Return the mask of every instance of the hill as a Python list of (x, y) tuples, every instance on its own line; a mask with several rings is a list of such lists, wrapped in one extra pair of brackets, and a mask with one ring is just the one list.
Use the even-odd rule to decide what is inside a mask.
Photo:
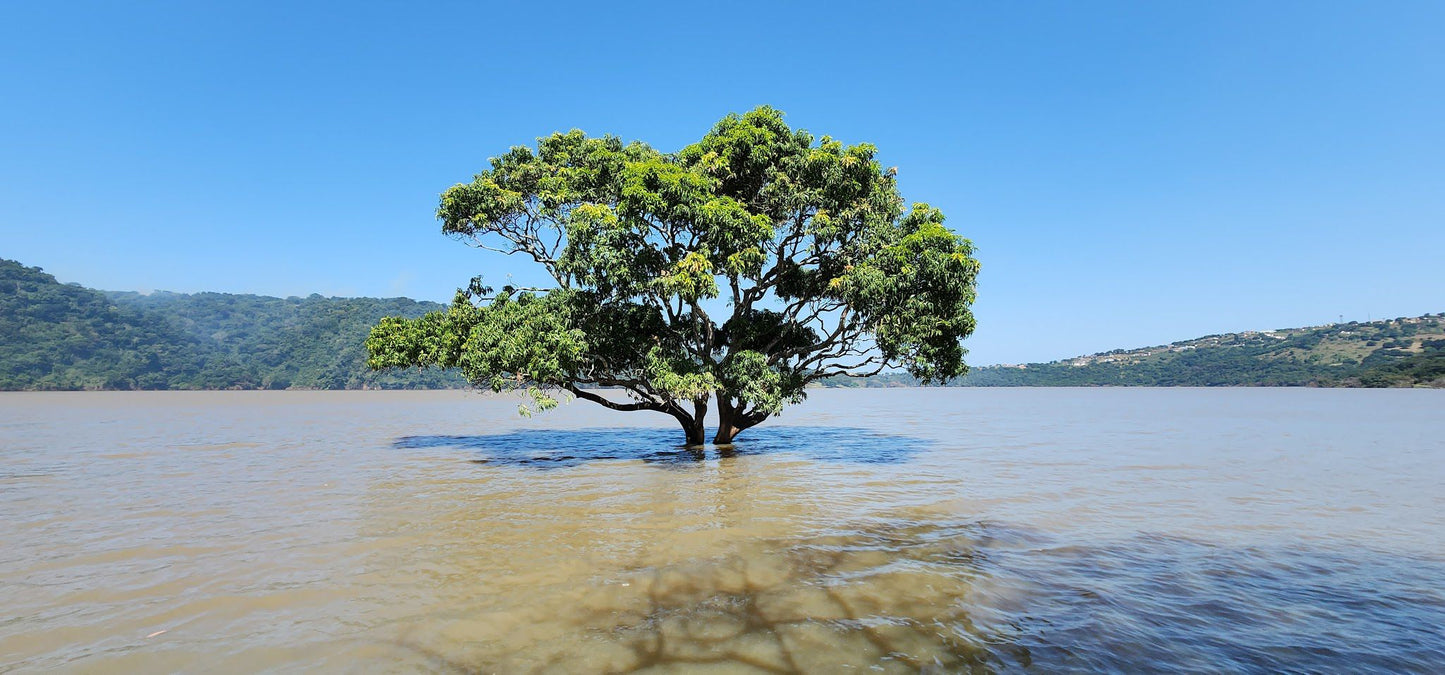
[[(1334, 387), (1445, 387), (1445, 313), (1417, 317), (1333, 324), (1313, 327), (1212, 335), (1165, 345), (1108, 352), (1050, 362), (975, 368), (951, 386), (1311, 386)], [(867, 382), (835, 381), (832, 386), (907, 386), (915, 383), (902, 374), (888, 374)]]
[(445, 305), (402, 298), (329, 298), (314, 294), (305, 298), (212, 293), (183, 294), (110, 292), (105, 295), (118, 305), (164, 318), (210, 349), (226, 365), (219, 378), (220, 388), (309, 389), (406, 388), (444, 388), (466, 386), (461, 376), (435, 371), (400, 371), (374, 372), (367, 368), (364, 342), (372, 326), (385, 316), (417, 317), (429, 311), (444, 309)]
[(465, 384), (457, 374), (430, 371), (372, 372), (366, 367), (364, 341), (372, 325), (385, 316), (418, 316), (445, 306), (402, 298), (280, 298), (252, 295), (103, 292), (57, 281), (53, 276), (13, 261), (0, 260), (0, 390), (148, 389), (286, 389), (429, 388), (459, 387)]
[[(467, 386), (459, 374), (434, 371), (369, 371), (363, 344), (371, 327), (384, 316), (416, 317), (445, 305), (402, 298), (269, 297), (256, 295), (107, 292), (61, 283), (41, 270), (0, 258), (0, 390), (155, 389), (279, 389), (450, 388)], [(1445, 313), (1417, 317), (1216, 335), (1140, 349), (1119, 350), (1051, 362), (976, 368), (950, 386), (1445, 386)], [(896, 372), (864, 380), (836, 379), (823, 386), (914, 386), (917, 381)]]
[(0, 260), (0, 389), (160, 389), (176, 387), (212, 366), (211, 356), (199, 341), (161, 317), (112, 303), (103, 293), (73, 285), (61, 284), (38, 268), (29, 268), (12, 261)]
[(1445, 314), (1367, 322), (1353, 322), (1314, 327), (1213, 335), (1170, 344), (1131, 350), (1119, 350), (1048, 363), (978, 369), (965, 383), (978, 386), (1056, 386), (1079, 385), (1179, 386), (1445, 386)]

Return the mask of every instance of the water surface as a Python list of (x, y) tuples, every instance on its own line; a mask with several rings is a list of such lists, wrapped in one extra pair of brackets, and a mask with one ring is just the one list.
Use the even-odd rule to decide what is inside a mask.
[(688, 452), (667, 417), (617, 413), (579, 402), (527, 421), (515, 415), (516, 401), (458, 392), (260, 392), (0, 394), (0, 670), (105, 672), (307, 670), (422, 672), (798, 672), (959, 670), (1438, 671), (1445, 663), (1445, 391), (1198, 389), (827, 390), (744, 435), (732, 451)]

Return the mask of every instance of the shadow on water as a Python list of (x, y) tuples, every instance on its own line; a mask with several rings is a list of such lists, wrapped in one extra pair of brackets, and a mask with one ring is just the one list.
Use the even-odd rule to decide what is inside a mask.
[(568, 603), (565, 629), (592, 636), (561, 651), (496, 654), (479, 664), (448, 658), (419, 644), (397, 644), (457, 672), (569, 672), (609, 663), (608, 672), (667, 671), (703, 666), (771, 673), (831, 672), (860, 666), (883, 672), (1107, 671), (1116, 672), (1429, 672), (1445, 661), (1445, 598), (1437, 581), (1445, 576), (1445, 561), (1353, 549), (1227, 547), (1174, 537), (1140, 536), (1107, 545), (1081, 546), (1034, 532), (987, 523), (938, 524), (902, 521), (787, 541), (759, 542), (760, 549), (726, 557), (630, 571), (625, 583), (596, 586)]
[(677, 429), (645, 428), (613, 428), (570, 430), (523, 430), (500, 434), (465, 436), (439, 435), (409, 436), (396, 439), (393, 444), (396, 448), (452, 448), (477, 453), (476, 463), (551, 469), (570, 467), (596, 461), (617, 460), (639, 460), (655, 465), (675, 467), (691, 465), (708, 458), (788, 453), (803, 459), (839, 463), (872, 464), (904, 463), (927, 445), (927, 441), (858, 428), (779, 426), (750, 430), (730, 446), (687, 447), (679, 443), (680, 433)]

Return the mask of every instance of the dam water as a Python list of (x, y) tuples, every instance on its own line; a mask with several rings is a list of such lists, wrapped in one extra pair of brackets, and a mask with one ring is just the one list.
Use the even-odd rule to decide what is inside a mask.
[(515, 399), (460, 392), (0, 393), (0, 671), (35, 672), (674, 672), (1238, 671), (1439, 672), (1445, 660), (1445, 392), (1417, 390), (1181, 389), (823, 389), (727, 448), (685, 449), (670, 417), (614, 412), (580, 401), (530, 419), (517, 416)]

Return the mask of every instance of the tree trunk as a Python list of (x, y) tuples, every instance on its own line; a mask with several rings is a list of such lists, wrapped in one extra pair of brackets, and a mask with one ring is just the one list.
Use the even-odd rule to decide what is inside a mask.
[(694, 400), (694, 414), (690, 417), (685, 414), (676, 415), (684, 430), (687, 446), (692, 447), (705, 445), (705, 419), (707, 411), (707, 399)]
[(739, 413), (742, 412), (725, 396), (718, 394), (718, 405), (719, 421), (718, 430), (713, 440), (714, 445), (727, 445), (732, 443), (737, 434), (747, 427), (742, 426)]
[(696, 423), (692, 424), (685, 424), (684, 429), (686, 437), (686, 445), (690, 447), (701, 446), (705, 444), (705, 430), (701, 423)]

